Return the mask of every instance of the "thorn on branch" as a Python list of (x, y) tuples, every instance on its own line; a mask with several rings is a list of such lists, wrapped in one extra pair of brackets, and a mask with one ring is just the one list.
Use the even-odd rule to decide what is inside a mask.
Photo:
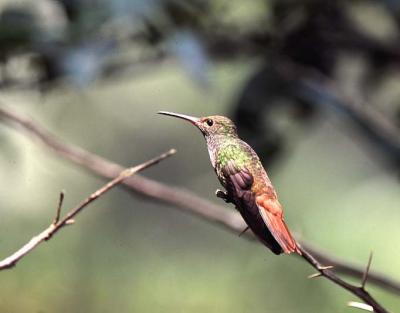
[(365, 286), (367, 281), (370, 268), (372, 261), (373, 255), (373, 251), (371, 251), (369, 257), (367, 265), (364, 273), (363, 276), (361, 285), (361, 289), (365, 289)]
[(329, 270), (327, 269), (332, 269), (335, 267), (333, 266), (318, 266), (317, 270), (318, 269), (320, 271)]
[(350, 301), (349, 303), (348, 301), (348, 306), (351, 307), (356, 308), (370, 312), (374, 312), (374, 311), (373, 307), (367, 304), (358, 302)]
[(244, 230), (239, 233), (239, 237), (241, 237), (248, 229), (249, 231), (249, 229), (248, 225)]
[(317, 273), (312, 274), (307, 277), (309, 279), (317, 278), (322, 276), (322, 273), (321, 272), (317, 272)]
[(63, 189), (60, 193), (59, 198), (58, 207), (57, 205), (56, 215), (52, 223), (54, 225), (55, 225), (59, 222), (60, 218), (61, 210), (64, 199), (65, 193)]
[(334, 268), (334, 266), (325, 266), (319, 265), (316, 267), (319, 272), (309, 275), (308, 278), (309, 279), (317, 278), (318, 277), (323, 276), (323, 271), (328, 270)]

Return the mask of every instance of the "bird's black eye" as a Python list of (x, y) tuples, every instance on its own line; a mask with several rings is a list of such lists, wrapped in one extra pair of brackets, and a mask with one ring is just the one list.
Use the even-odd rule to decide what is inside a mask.
[(207, 125), (211, 127), (213, 124), (214, 123), (212, 119), (207, 119), (206, 121)]

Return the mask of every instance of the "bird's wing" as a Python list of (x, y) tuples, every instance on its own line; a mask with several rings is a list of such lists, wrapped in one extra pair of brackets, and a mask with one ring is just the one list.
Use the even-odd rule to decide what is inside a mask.
[(251, 190), (254, 180), (250, 171), (246, 168), (239, 168), (236, 166), (234, 161), (229, 161), (223, 169), (224, 175), (228, 178), (226, 184), (227, 190), (230, 195), (234, 197), (235, 203), (241, 203), (245, 205), (248, 210), (257, 210), (268, 229), (271, 233), (273, 237), (281, 247), (284, 252), (288, 254), (294, 252), (301, 253), (294, 238), (293, 238), (284, 221), (283, 216), (282, 208), (274, 193), (266, 193), (256, 196)]
[(226, 179), (226, 187), (228, 194), (236, 200), (235, 203), (239, 201), (245, 201), (247, 205), (251, 206), (255, 204), (255, 197), (251, 190), (252, 185), (254, 180), (252, 174), (245, 168), (238, 168), (233, 160), (229, 160), (222, 170)]

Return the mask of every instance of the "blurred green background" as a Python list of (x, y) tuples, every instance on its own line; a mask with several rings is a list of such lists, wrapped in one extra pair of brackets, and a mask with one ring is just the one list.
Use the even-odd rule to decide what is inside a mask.
[[(119, 187), (95, 202), (76, 218), (76, 224), (65, 229), (25, 258), (14, 269), (0, 272), (0, 311), (5, 313), (34, 312), (255, 312), (352, 312), (345, 303), (356, 298), (324, 279), (306, 279), (314, 270), (298, 258), (287, 256), (276, 257), (259, 244), (246, 241), (172, 207), (130, 194)], [(145, 176), (170, 184), (183, 187), (221, 205), (214, 195), (215, 188), (220, 187), (210, 164), (204, 140), (198, 131), (184, 122), (156, 115), (160, 109), (198, 116), (218, 114), (237, 117), (235, 105), (250, 76), (262, 66), (264, 58), (243, 57), (215, 60), (204, 42), (210, 59), (200, 60), (200, 67), (184, 67), (188, 56), (176, 54), (142, 72), (108, 78), (101, 75), (83, 82), (58, 77), (56, 86), (43, 87), (43, 81), (27, 88), (20, 85), (20, 77), (4, 78), (0, 101), (19, 112), (28, 114), (60, 138), (125, 166), (136, 165), (172, 147), (179, 151), (175, 156), (144, 172)], [(400, 279), (399, 222), (400, 218), (398, 169), (385, 160), (387, 152), (374, 147), (350, 119), (331, 110), (321, 109), (308, 125), (294, 121), (278, 110), (260, 114), (264, 123), (274, 120), (278, 129), (285, 134), (286, 151), (266, 166), (285, 208), (286, 219), (291, 229), (304, 239), (325, 251), (357, 264), (366, 264), (370, 251), (374, 252), (372, 270)], [(64, 211), (72, 207), (105, 182), (90, 173), (54, 155), (31, 139), (1, 123), (0, 128), (0, 248), (2, 257), (9, 255), (50, 223), (53, 218), (60, 190), (66, 190)], [(355, 1), (353, 6), (346, 7), (355, 19), (368, 18), (370, 30), (385, 38), (391, 29), (381, 8), (372, 2)], [(377, 111), (391, 115), (392, 109), (398, 102), (400, 86), (396, 73), (390, 72), (367, 97), (380, 105)], [(365, 65), (357, 53), (340, 56), (332, 75), (344, 89), (354, 93), (354, 77), (363, 76)], [(266, 7), (264, 2), (249, 3), (233, 1), (223, 18), (247, 28), (260, 14), (260, 7), (270, 16), (273, 0)], [(27, 75), (21, 59), (34, 48), (7, 50), (4, 66), (6, 72), (15, 67)], [(393, 313), (400, 307), (400, 297), (368, 284), (368, 290)], [(134, 48), (118, 44), (118, 54), (111, 57), (120, 60)], [(20, 8), (35, 7), (33, 3), (21, 1)], [(3, 1), (3, 11), (10, 4)], [(222, 7), (227, 2), (217, 1)], [(17, 54), (18, 60), (9, 60)]]

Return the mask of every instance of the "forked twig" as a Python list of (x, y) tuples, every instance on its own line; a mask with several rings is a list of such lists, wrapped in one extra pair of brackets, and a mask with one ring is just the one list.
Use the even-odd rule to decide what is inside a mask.
[(70, 210), (63, 218), (60, 218), (62, 204), (64, 197), (64, 193), (61, 192), (58, 206), (56, 212), (56, 216), (52, 223), (44, 230), (41, 233), (34, 237), (26, 244), (10, 256), (1, 261), (0, 262), (0, 270), (8, 269), (15, 266), (23, 257), (33, 250), (44, 241), (48, 240), (61, 229), (72, 222), (73, 218), (91, 203), (114, 187), (121, 183), (126, 179), (136, 173), (156, 164), (166, 158), (174, 154), (176, 150), (172, 149), (167, 152), (162, 154), (159, 156), (137, 166), (129, 168), (121, 172), (118, 176), (96, 191), (75, 207)]

